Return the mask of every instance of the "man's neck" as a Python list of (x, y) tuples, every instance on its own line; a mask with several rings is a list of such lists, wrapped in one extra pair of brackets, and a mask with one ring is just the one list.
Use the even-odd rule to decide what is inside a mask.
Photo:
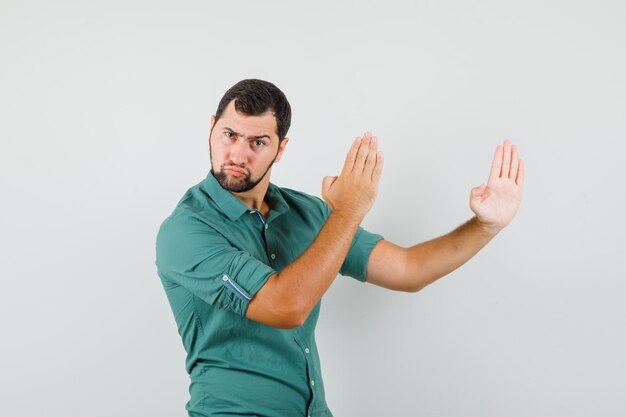
[(258, 184), (252, 189), (248, 191), (239, 193), (231, 192), (233, 195), (245, 205), (251, 209), (260, 211), (266, 218), (270, 210), (269, 205), (265, 200), (266, 193), (269, 186), (269, 178), (266, 178)]

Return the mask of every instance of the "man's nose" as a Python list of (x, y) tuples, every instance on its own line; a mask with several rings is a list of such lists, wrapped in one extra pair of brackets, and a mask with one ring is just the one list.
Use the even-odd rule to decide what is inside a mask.
[(247, 158), (248, 146), (247, 141), (242, 138), (237, 140), (235, 144), (231, 147), (231, 151), (230, 158), (234, 164), (243, 164), (247, 162)]

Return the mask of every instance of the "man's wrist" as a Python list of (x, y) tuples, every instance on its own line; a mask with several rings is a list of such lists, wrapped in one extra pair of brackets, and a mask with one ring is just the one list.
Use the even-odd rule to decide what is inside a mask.
[(341, 219), (345, 224), (358, 227), (364, 218), (364, 214), (362, 214), (356, 211), (347, 209), (341, 209), (337, 208), (332, 211), (331, 214), (334, 217)]
[(493, 237), (499, 233), (503, 228), (503, 227), (489, 223), (483, 222), (475, 215), (469, 222), (473, 224), (482, 231), (490, 237)]

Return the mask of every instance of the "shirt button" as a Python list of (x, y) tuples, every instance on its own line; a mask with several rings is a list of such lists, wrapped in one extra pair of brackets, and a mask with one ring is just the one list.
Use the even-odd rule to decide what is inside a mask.
[(308, 353), (306, 354), (310, 353), (310, 352), (309, 348), (305, 348), (305, 353)]
[(273, 252), (270, 256), (273, 261), (276, 257), (276, 256)]
[(313, 380), (311, 380), (311, 386), (314, 386), (315, 385), (315, 381)]
[(269, 226), (268, 224), (265, 224), (265, 229), (267, 230)]

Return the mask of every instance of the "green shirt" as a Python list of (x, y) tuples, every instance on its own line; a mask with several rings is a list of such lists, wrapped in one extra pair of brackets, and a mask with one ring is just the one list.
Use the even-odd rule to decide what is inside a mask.
[[(206, 179), (188, 190), (172, 213), (161, 225), (156, 242), (157, 269), (172, 309), (187, 354), (186, 369), (190, 376), (190, 399), (186, 406), (190, 416), (332, 416), (325, 401), (320, 364), (314, 334), (321, 303), (315, 306), (304, 324), (294, 329), (280, 329), (250, 320), (245, 315), (248, 303), (270, 276), (282, 270), (306, 250), (318, 233), (330, 213), (330, 208), (319, 198), (270, 184), (266, 196), (270, 211), (267, 220), (257, 210), (251, 210), (221, 186), (210, 172)], [(364, 282), (369, 254), (381, 237), (359, 228), (340, 272)]]

